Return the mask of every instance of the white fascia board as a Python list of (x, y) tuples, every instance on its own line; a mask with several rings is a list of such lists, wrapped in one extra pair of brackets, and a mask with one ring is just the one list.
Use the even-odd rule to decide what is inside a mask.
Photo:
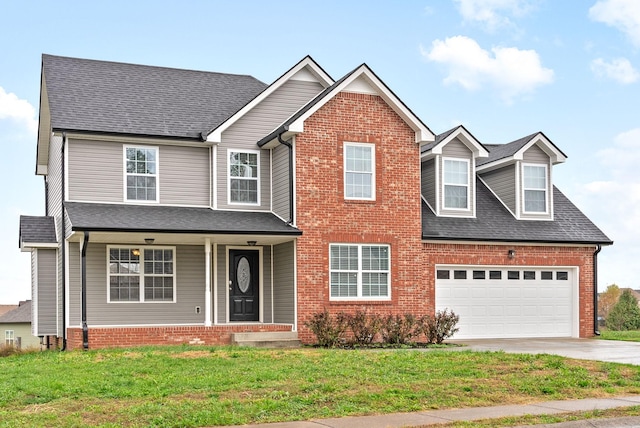
[(318, 78), (319, 83), (325, 88), (334, 83), (334, 82), (311, 57), (307, 56), (295, 66), (270, 85), (261, 93), (209, 134), (206, 141), (212, 143), (221, 143), (223, 132), (239, 119), (269, 96), (285, 83), (301, 71), (306, 68), (309, 73)]
[(538, 147), (542, 150), (550, 157), (552, 164), (562, 163), (566, 161), (566, 156), (556, 148), (554, 144), (549, 141), (543, 134), (539, 133), (534, 137), (517, 152), (513, 157), (518, 160), (523, 160), (523, 156), (526, 151), (534, 145), (538, 145)]
[(20, 248), (21, 252), (29, 252), (33, 249), (44, 248), (50, 248), (55, 249), (59, 248), (57, 243), (48, 243), (26, 242), (21, 242), (20, 244)]
[(420, 121), (372, 72), (367, 66), (363, 64), (336, 87), (332, 89), (331, 93), (326, 96), (300, 117), (289, 125), (289, 131), (296, 133), (304, 132), (304, 121), (316, 112), (337, 94), (353, 83), (357, 78), (363, 78), (371, 87), (375, 89), (380, 97), (414, 130), (416, 138), (416, 143), (423, 144), (435, 141), (435, 135), (424, 126)]

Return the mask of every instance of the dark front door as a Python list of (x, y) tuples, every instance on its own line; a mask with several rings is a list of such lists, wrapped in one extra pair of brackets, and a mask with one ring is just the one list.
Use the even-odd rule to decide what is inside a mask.
[(259, 251), (255, 250), (230, 250), (229, 265), (229, 281), (230, 321), (259, 321)]

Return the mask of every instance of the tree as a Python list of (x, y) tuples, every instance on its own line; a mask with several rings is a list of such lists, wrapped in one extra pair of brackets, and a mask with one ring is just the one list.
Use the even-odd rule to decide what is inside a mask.
[(640, 307), (638, 306), (638, 302), (629, 289), (625, 289), (622, 293), (618, 301), (611, 310), (606, 320), (607, 328), (617, 331), (630, 330), (635, 330), (640, 329)]
[(616, 284), (612, 284), (607, 287), (605, 292), (601, 293), (598, 299), (598, 315), (604, 319), (606, 319), (614, 306), (618, 301), (621, 294), (620, 288)]

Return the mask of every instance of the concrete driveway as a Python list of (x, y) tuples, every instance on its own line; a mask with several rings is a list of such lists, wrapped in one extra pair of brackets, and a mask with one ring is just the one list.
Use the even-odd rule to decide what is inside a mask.
[(558, 355), (571, 358), (640, 365), (640, 342), (632, 342), (590, 339), (564, 338), (532, 338), (528, 339), (489, 339), (459, 340), (451, 339), (451, 343), (463, 344), (468, 349), (476, 351), (503, 351), (509, 353), (547, 354)]

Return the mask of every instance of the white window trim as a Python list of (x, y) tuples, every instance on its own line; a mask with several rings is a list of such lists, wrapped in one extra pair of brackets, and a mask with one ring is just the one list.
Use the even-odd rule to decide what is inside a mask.
[[(548, 165), (544, 164), (532, 163), (522, 163), (521, 168), (522, 197), (522, 213), (530, 215), (548, 215), (550, 208), (549, 193), (550, 195), (549, 186), (549, 182)], [(544, 192), (545, 202), (545, 211), (526, 211), (526, 191), (529, 190), (537, 191), (541, 191), (543, 189), (535, 188), (529, 188), (525, 187), (525, 166), (544, 168), (545, 184)]]
[[(376, 149), (375, 144), (371, 143), (347, 142), (343, 142), (343, 195), (345, 200), (351, 200), (376, 201)], [(356, 197), (347, 197), (347, 173), (352, 172), (364, 174), (362, 171), (347, 171), (347, 148), (351, 146), (352, 147), (356, 146), (367, 147), (371, 148), (372, 158), (372, 171), (370, 172), (372, 179), (372, 195), (370, 198)]]
[[(227, 166), (226, 170), (227, 180), (227, 201), (228, 205), (251, 206), (261, 206), (261, 166), (260, 151), (258, 150), (227, 148), (226, 161)], [(231, 177), (230, 172), (231, 171), (230, 158), (230, 153), (240, 153), (257, 154), (257, 175), (256, 179), (257, 183), (257, 202), (236, 202), (231, 200), (231, 179), (241, 179), (244, 177)]]
[[(151, 304), (158, 304), (177, 303), (177, 298), (176, 275), (177, 269), (177, 254), (175, 246), (143, 246), (121, 245), (108, 245), (106, 253), (106, 283), (107, 303), (122, 304), (138, 304), (142, 303)], [(141, 252), (139, 257), (140, 263), (140, 271), (138, 274), (140, 278), (139, 285), (139, 300), (135, 301), (111, 301), (110, 294), (110, 279), (111, 275), (110, 270), (110, 249), (139, 249)], [(145, 301), (144, 296), (144, 280), (145, 276), (144, 271), (144, 250), (173, 250), (173, 272), (172, 276), (173, 280), (173, 300), (155, 301), (153, 300)], [(169, 275), (161, 275), (165, 277)]]
[[(328, 283), (329, 289), (329, 295), (330, 301), (390, 301), (392, 296), (392, 289), (391, 285), (392, 281), (392, 260), (391, 247), (389, 244), (375, 243), (364, 243), (360, 244), (352, 243), (330, 243), (328, 248), (329, 250), (329, 279)], [(355, 297), (331, 296), (331, 274), (333, 271), (331, 268), (331, 246), (354, 246), (358, 247), (358, 259), (357, 282), (357, 296)], [(388, 259), (389, 267), (387, 271), (379, 270), (365, 271), (368, 272), (386, 272), (388, 275), (388, 296), (362, 296), (362, 273), (364, 272), (362, 269), (362, 247), (365, 246), (386, 247), (388, 250)], [(335, 272), (341, 272), (341, 270), (335, 270)]]
[[(472, 172), (470, 166), (471, 164), (469, 159), (450, 157), (442, 157), (442, 182), (441, 187), (442, 209), (444, 211), (454, 211), (467, 212), (472, 211), (471, 204), (471, 182)], [(465, 186), (466, 187), (467, 199), (466, 197), (467, 204), (467, 208), (448, 207), (446, 206), (445, 189), (446, 185), (457, 186), (462, 186), (459, 184), (450, 184), (446, 182), (445, 177), (445, 162), (446, 160), (466, 163), (467, 167), (467, 182)]]
[[(130, 145), (123, 145), (123, 199), (125, 203), (146, 204), (150, 204), (159, 203), (160, 197), (160, 181), (159, 177), (160, 165), (160, 151), (158, 146)], [(127, 156), (126, 151), (131, 148), (132, 149), (143, 149), (147, 150), (152, 149), (156, 151), (156, 170), (155, 174), (129, 174), (127, 171)], [(151, 177), (155, 177), (156, 183), (156, 196), (155, 200), (148, 200), (128, 199), (127, 184), (127, 177), (130, 175), (146, 175)]]
[(8, 346), (14, 346), (15, 344), (15, 331), (13, 330), (5, 330), (5, 345)]

